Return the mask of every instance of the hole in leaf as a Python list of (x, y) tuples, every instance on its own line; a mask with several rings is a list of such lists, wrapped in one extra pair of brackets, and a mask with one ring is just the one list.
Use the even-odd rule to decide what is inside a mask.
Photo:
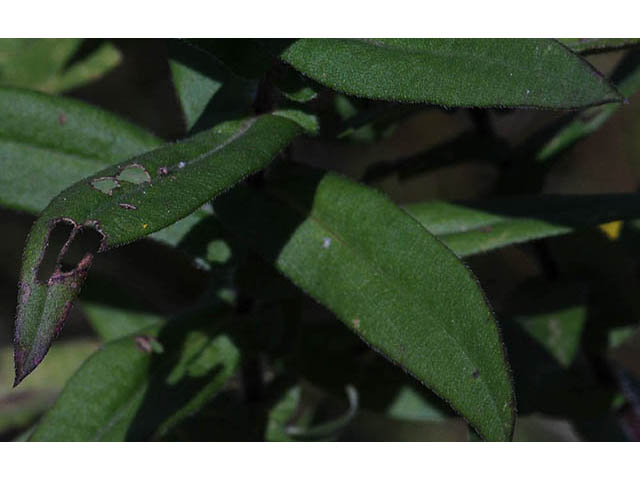
[(76, 234), (64, 255), (61, 261), (61, 272), (69, 272), (75, 269), (83, 258), (89, 253), (95, 255), (98, 251), (103, 240), (103, 235), (92, 226), (82, 226)]
[(69, 238), (72, 232), (74, 227), (71, 223), (64, 221), (58, 221), (50, 232), (45, 253), (38, 267), (36, 278), (37, 282), (44, 284), (48, 281), (55, 271), (58, 257), (63, 247)]
[(133, 164), (123, 169), (116, 177), (120, 181), (124, 181), (136, 184), (148, 183), (152, 180), (149, 174), (141, 165)]
[(119, 186), (118, 182), (114, 178), (108, 177), (101, 177), (103, 178), (98, 178), (91, 181), (91, 186), (96, 189), (107, 195), (111, 195), (114, 189), (118, 188)]

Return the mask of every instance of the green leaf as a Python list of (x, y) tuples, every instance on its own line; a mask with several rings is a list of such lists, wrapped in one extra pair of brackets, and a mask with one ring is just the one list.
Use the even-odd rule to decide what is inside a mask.
[[(67, 39), (0, 39), (0, 86), (11, 86), (31, 89), (49, 93), (56, 93), (78, 87), (99, 77), (120, 63), (121, 56), (117, 49), (107, 42), (95, 43), (97, 40)], [(76, 58), (83, 53), (82, 58)], [(82, 51), (88, 46), (87, 51)]]
[(257, 86), (257, 82), (244, 80), (228, 70), (215, 58), (205, 50), (198, 46), (186, 41), (169, 41), (169, 47), (170, 65), (174, 87), (185, 117), (187, 131), (198, 132), (223, 121), (235, 118), (247, 116), (254, 99)]
[(239, 365), (240, 354), (229, 336), (223, 332), (219, 313), (216, 322), (205, 316), (192, 321), (181, 319), (162, 328), (152, 327), (141, 330), (136, 334), (112, 341), (91, 356), (68, 382), (52, 409), (44, 416), (30, 439), (36, 441), (98, 441), (147, 440), (161, 437), (208, 402), (224, 385)]
[[(43, 212), (32, 228), (25, 249), (18, 301), (15, 342), (16, 384), (38, 365), (46, 353), (54, 336), (59, 332), (93, 260), (93, 252), (89, 251), (76, 264), (65, 272), (63, 265), (67, 251), (76, 234), (87, 235), (92, 232), (100, 237), (99, 244), (93, 247), (99, 252), (136, 240), (165, 227), (184, 217), (209, 200), (250, 174), (266, 166), (301, 130), (298, 124), (277, 115), (264, 115), (258, 117), (226, 123), (181, 142), (149, 152), (124, 163), (110, 167), (89, 178), (77, 183), (60, 193)], [(57, 226), (68, 226), (71, 231), (67, 241), (58, 254), (53, 273), (42, 278), (40, 268), (50, 235)], [(110, 178), (114, 183), (113, 189), (106, 193), (93, 187), (94, 182)]]
[[(0, 206), (30, 213), (40, 213), (58, 193), (80, 180), (94, 174), (116, 162), (161, 146), (163, 142), (149, 133), (117, 116), (90, 105), (71, 99), (15, 89), (0, 88), (0, 106), (6, 114), (0, 118), (0, 168), (4, 174), (0, 176)], [(175, 247), (183, 247), (203, 265), (202, 260), (221, 258), (218, 250), (229, 248), (217, 242), (210, 253), (205, 251), (202, 259), (186, 245), (182, 243), (191, 229), (207, 218), (208, 225), (214, 220), (209, 212), (200, 210), (168, 227), (151, 235), (154, 239)]]
[(216, 201), (214, 208), (222, 223), (232, 232), (269, 260), (298, 286), (332, 311), (352, 330), (373, 348), (409, 372), (453, 405), (488, 440), (506, 440), (511, 437), (514, 419), (514, 399), (506, 361), (495, 320), (473, 275), (457, 258), (415, 221), (377, 192), (333, 174), (294, 177), (263, 195), (246, 188), (238, 188)]
[[(575, 119), (570, 122), (545, 143), (536, 155), (536, 161), (543, 162), (549, 160), (597, 130), (604, 124), (619, 110), (622, 105), (618, 103), (613, 103), (589, 108), (577, 114)], [(636, 50), (630, 53), (621, 63), (612, 76), (612, 80), (616, 85), (621, 94), (627, 99), (640, 89), (640, 52)]]
[[(39, 93), (0, 87), (0, 107), (5, 113), (0, 119), (0, 168), (3, 173), (0, 177), (0, 206), (30, 213), (39, 213), (62, 190), (120, 160), (124, 160), (162, 145), (162, 140), (117, 116), (93, 106), (68, 98), (45, 95)], [(191, 215), (156, 233), (152, 234), (152, 238), (177, 247), (192, 228), (206, 218), (211, 219), (211, 213), (198, 210)]]
[(268, 422), (265, 434), (265, 440), (274, 442), (285, 441), (291, 441), (293, 440), (286, 432), (287, 423), (293, 418), (295, 412), (299, 407), (301, 396), (301, 385), (295, 385), (287, 390), (269, 412)]
[(317, 92), (298, 72), (288, 67), (274, 80), (274, 81), (282, 94), (289, 100), (300, 103), (307, 103), (317, 98)]
[(393, 418), (417, 421), (428, 421), (443, 420), (449, 417), (448, 412), (443, 410), (441, 406), (427, 398), (422, 394), (410, 386), (402, 386), (397, 395), (389, 406), (387, 412), (389, 416)]
[(620, 100), (620, 96), (603, 77), (582, 59), (554, 40), (546, 39), (316, 39), (272, 42), (271, 47), (287, 63), (319, 83), (344, 93), (375, 99), (431, 103), (449, 106), (575, 108)]
[(150, 313), (129, 310), (125, 310), (117, 306), (100, 303), (83, 301), (82, 304), (83, 311), (87, 314), (88, 320), (103, 340), (108, 341), (132, 334), (136, 331), (158, 324), (161, 318), (157, 315)]
[(467, 256), (514, 244), (570, 233), (578, 229), (592, 227), (611, 221), (640, 217), (640, 194), (606, 194), (604, 195), (550, 195), (514, 197), (467, 204), (459, 204), (437, 201), (424, 202), (405, 206), (406, 211), (459, 256)]
[(273, 112), (273, 115), (284, 117), (298, 124), (308, 135), (315, 135), (318, 133), (319, 129), (318, 119), (312, 114), (307, 113), (299, 109), (280, 109)]
[(160, 146), (163, 142), (144, 130), (129, 123), (115, 115), (76, 100), (9, 88), (0, 88), (0, 109), (3, 113), (0, 119), (0, 205), (32, 213), (38, 213), (64, 188), (116, 162)]
[(563, 38), (558, 40), (572, 50), (583, 55), (595, 53), (600, 53), (608, 51), (615, 50), (637, 46), (640, 42), (640, 39), (630, 38)]
[(585, 305), (574, 305), (557, 311), (522, 317), (516, 317), (516, 321), (520, 323), (525, 331), (545, 348), (562, 367), (568, 368), (574, 360), (577, 354), (583, 329), (587, 318), (587, 310)]
[[(30, 213), (40, 213), (58, 193), (80, 180), (94, 174), (116, 162), (161, 146), (163, 142), (149, 133), (117, 116), (90, 105), (69, 98), (50, 96), (22, 90), (0, 88), (0, 106), (6, 114), (0, 118), (0, 168), (4, 174), (0, 176), (0, 206)], [(162, 230), (151, 235), (154, 239), (175, 247), (179, 246), (191, 229), (206, 218), (210, 224), (212, 220), (211, 213), (198, 210), (191, 215)], [(184, 246), (203, 265), (197, 254)], [(221, 257), (212, 251), (212, 259)], [(204, 252), (203, 260), (207, 260), (208, 252)]]
[(317, 94), (313, 86), (296, 71), (274, 59), (257, 39), (227, 38), (221, 39), (188, 39), (182, 40), (185, 44), (210, 56), (209, 63), (218, 61), (236, 75), (247, 80), (258, 80), (264, 78), (276, 85), (282, 94), (290, 100), (301, 103), (306, 103), (316, 98)]

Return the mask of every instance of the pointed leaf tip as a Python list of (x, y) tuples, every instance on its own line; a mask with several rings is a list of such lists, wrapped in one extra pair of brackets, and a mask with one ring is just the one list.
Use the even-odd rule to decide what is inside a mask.
[(456, 107), (529, 107), (571, 109), (599, 104), (617, 99), (617, 94), (609, 82), (586, 61), (557, 41), (549, 39), (324, 39), (311, 38), (284, 42), (270, 42), (269, 48), (292, 67), (319, 83), (340, 92), (365, 98), (413, 103), (425, 103)]
[(267, 260), (301, 289), (329, 309), (349, 328), (375, 350), (416, 378), (447, 401), (459, 412), (488, 440), (511, 440), (515, 418), (515, 398), (508, 364), (498, 325), (476, 279), (460, 260), (419, 224), (379, 192), (335, 174), (310, 171), (293, 174), (289, 169), (282, 179), (261, 190), (240, 187), (215, 201), (216, 216), (226, 228)]
[[(295, 121), (280, 115), (268, 114), (236, 121), (228, 122), (178, 143), (169, 145), (136, 157), (125, 164), (114, 165), (74, 184), (54, 198), (33, 226), (25, 248), (17, 310), (14, 344), (16, 376), (15, 385), (19, 384), (44, 358), (52, 342), (58, 335), (80, 290), (93, 259), (93, 254), (139, 239), (173, 224), (247, 176), (263, 168), (302, 131), (302, 127)], [(65, 267), (66, 254), (72, 243), (86, 231), (97, 231), (100, 238), (71, 270)], [(58, 225), (66, 227), (62, 247), (52, 247)], [(95, 179), (114, 179), (111, 188), (106, 191), (93, 187)], [(167, 198), (173, 199), (167, 209)]]

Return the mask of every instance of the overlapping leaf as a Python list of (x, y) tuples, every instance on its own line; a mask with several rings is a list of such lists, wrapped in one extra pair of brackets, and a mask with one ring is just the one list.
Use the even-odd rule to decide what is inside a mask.
[[(102, 171), (92, 177), (74, 184), (53, 200), (34, 225), (26, 245), (19, 293), (15, 340), (16, 383), (25, 377), (44, 357), (53, 338), (60, 329), (92, 261), (93, 253), (87, 253), (72, 270), (64, 272), (61, 264), (67, 249), (77, 233), (93, 229), (101, 236), (99, 251), (133, 241), (165, 227), (184, 217), (213, 197), (264, 166), (302, 130), (297, 123), (275, 114), (226, 123), (179, 143), (158, 149)], [(58, 256), (54, 273), (47, 279), (38, 279), (38, 271), (50, 234), (56, 224), (70, 224), (72, 233)]]
[[(592, 107), (578, 113), (575, 118), (562, 128), (545, 143), (536, 155), (536, 160), (542, 162), (549, 160), (587, 136), (595, 132), (613, 116), (622, 106), (618, 103), (614, 103)], [(611, 79), (616, 85), (622, 95), (627, 99), (634, 95), (640, 88), (640, 51), (636, 50), (628, 54), (616, 69)]]
[(105, 167), (160, 146), (162, 141), (144, 130), (114, 115), (100, 109), (72, 99), (11, 88), (0, 88), (0, 109), (3, 113), (0, 119), (0, 202), (2, 206), (34, 213), (41, 211), (61, 190)]
[(205, 50), (195, 43), (175, 40), (169, 43), (170, 66), (175, 90), (183, 111), (187, 130), (197, 132), (216, 124), (234, 118), (247, 116), (256, 93), (257, 82), (244, 79), (235, 75)]
[(181, 319), (164, 327), (157, 326), (144, 329), (136, 333), (110, 342), (89, 358), (69, 381), (53, 407), (42, 419), (30, 438), (35, 441), (98, 441), (147, 440), (161, 437), (208, 402), (225, 384), (239, 364), (240, 354), (232, 339), (223, 329), (222, 314), (209, 318)]

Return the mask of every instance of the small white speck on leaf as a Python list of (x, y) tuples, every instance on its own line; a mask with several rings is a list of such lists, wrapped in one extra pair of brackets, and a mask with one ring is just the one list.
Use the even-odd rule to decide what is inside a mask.
[(186, 163), (182, 161), (178, 163), (178, 168), (182, 169), (183, 168), (186, 166)]
[(329, 248), (331, 244), (331, 238), (327, 237), (323, 239), (323, 248)]

